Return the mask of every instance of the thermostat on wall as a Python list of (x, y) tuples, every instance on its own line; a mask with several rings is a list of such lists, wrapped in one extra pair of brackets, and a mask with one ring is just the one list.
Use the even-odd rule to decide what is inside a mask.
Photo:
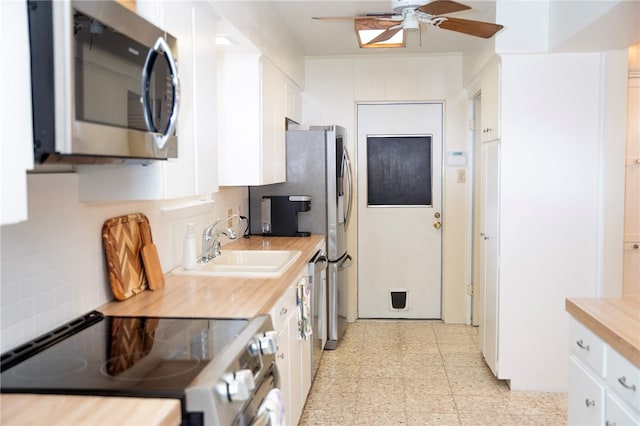
[(447, 154), (447, 165), (455, 165), (459, 166), (462, 165), (466, 165), (466, 153), (463, 151), (448, 151)]

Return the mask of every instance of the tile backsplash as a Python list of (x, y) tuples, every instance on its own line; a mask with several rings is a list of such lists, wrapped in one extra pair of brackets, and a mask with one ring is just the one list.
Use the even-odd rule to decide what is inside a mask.
[(224, 219), (228, 212), (247, 214), (247, 188), (224, 188), (203, 200), (187, 199), (164, 201), (135, 201), (102, 203), (82, 203), (78, 201), (78, 176), (73, 173), (37, 174), (28, 176), (29, 221), (0, 227), (0, 352), (5, 352), (55, 327), (90, 311), (112, 299), (101, 236), (102, 223), (111, 217), (137, 212), (145, 213), (150, 221), (154, 242), (158, 249), (164, 273), (181, 266), (183, 241), (188, 222), (196, 223), (196, 253), (201, 253), (199, 232), (218, 218)]

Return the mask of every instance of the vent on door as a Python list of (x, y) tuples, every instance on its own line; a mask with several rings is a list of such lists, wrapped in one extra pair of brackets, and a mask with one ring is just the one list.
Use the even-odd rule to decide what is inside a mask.
[(389, 290), (389, 309), (393, 311), (406, 310), (408, 309), (408, 291), (404, 289), (400, 290)]

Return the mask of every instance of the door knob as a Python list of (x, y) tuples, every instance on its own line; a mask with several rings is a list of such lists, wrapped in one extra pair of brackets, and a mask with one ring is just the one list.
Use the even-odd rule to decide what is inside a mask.
[(435, 222), (434, 220), (433, 227), (436, 229), (440, 229), (441, 227), (441, 222), (437, 220)]

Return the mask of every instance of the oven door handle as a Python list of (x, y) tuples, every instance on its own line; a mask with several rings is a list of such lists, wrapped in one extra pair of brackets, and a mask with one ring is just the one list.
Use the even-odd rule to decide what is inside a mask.
[[(177, 122), (179, 90), (179, 84), (177, 67), (170, 48), (163, 37), (159, 37), (154, 45), (149, 51), (144, 65), (142, 71), (142, 100), (144, 117), (147, 128), (154, 133), (153, 137), (157, 148), (161, 150), (164, 149), (167, 142), (174, 130)], [(153, 66), (157, 57), (158, 53), (164, 53), (171, 75), (171, 79), (173, 99), (170, 116), (166, 128), (162, 134), (158, 134), (159, 130), (155, 126), (153, 122), (152, 108), (149, 96), (149, 88), (151, 80), (151, 75)]]
[(285, 416), (285, 409), (280, 389), (275, 388), (269, 391), (258, 410), (257, 416), (251, 426), (284, 426), (286, 421)]

